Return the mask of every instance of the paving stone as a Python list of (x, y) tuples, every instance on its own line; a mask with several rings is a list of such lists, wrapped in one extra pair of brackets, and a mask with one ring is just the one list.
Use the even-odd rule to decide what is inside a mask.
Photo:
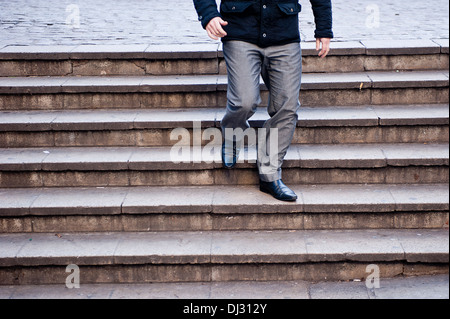
[(407, 210), (413, 211), (418, 209), (431, 211), (436, 210), (447, 210), (449, 206), (449, 192), (448, 185), (431, 184), (422, 186), (416, 185), (405, 185), (397, 187), (387, 187), (395, 200), (396, 210), (409, 211)]
[(177, 187), (173, 188), (161, 187), (144, 187), (142, 188), (132, 188), (128, 193), (122, 205), (122, 211), (126, 214), (153, 213), (188, 213), (193, 212), (198, 213), (207, 212), (211, 212), (212, 208), (213, 196), (214, 190), (209, 187)]
[(392, 55), (420, 54), (437, 54), (441, 52), (440, 47), (441, 46), (430, 40), (419, 39), (417, 40), (363, 40), (362, 43), (366, 48), (366, 53), (369, 55), (377, 55), (381, 54)]
[[(213, 127), (220, 128), (220, 122), (226, 112), (222, 109), (204, 108), (175, 109), (160, 109), (84, 110), (48, 111), (6, 111), (0, 112), (0, 131), (43, 131), (51, 129), (56, 130), (118, 130), (136, 128), (193, 128), (195, 123), (201, 124), (202, 128)], [(448, 104), (433, 105), (378, 105), (362, 107), (300, 107), (297, 127), (310, 127), (333, 126), (339, 127), (351, 126), (406, 125), (448, 125)], [(252, 127), (261, 127), (269, 117), (266, 107), (259, 107), (255, 115), (251, 117), (249, 121)]]
[(194, 44), (188, 44), (182, 45), (176, 44), (154, 45), (149, 45), (145, 52), (144, 57), (147, 59), (195, 59), (218, 58), (218, 43), (202, 44)]
[(206, 263), (210, 262), (211, 234), (207, 232), (195, 232), (163, 233), (160, 232), (156, 233), (121, 234), (120, 240), (114, 252), (114, 263), (127, 264), (133, 263), (137, 264), (156, 263), (167, 264)]
[[(443, 241), (443, 237), (448, 237), (448, 230), (420, 230), (421, 245), (417, 239), (417, 230), (356, 230), (340, 231), (327, 231), (217, 232), (203, 232), (125, 233), (37, 234), (0, 235), (0, 242), (10, 243), (11, 249), (4, 253), (1, 261), (3, 266), (24, 265), (66, 265), (70, 264), (85, 265), (136, 264), (182, 264), (224, 263), (229, 264), (266, 263), (275, 264), (279, 263), (328, 262), (349, 261), (368, 262), (404, 261), (405, 257), (409, 262), (442, 263), (448, 262), (448, 241)], [(15, 250), (14, 245), (21, 247), (19, 252)]]
[(72, 148), (66, 149), (62, 148), (54, 148), (50, 150), (45, 158), (42, 162), (42, 170), (56, 171), (59, 170), (95, 170), (99, 171), (106, 170), (123, 170), (128, 169), (128, 163), (134, 150), (125, 148), (91, 148), (87, 149), (83, 148)]
[(389, 278), (380, 280), (380, 289), (373, 289), (373, 294), (376, 299), (412, 299), (416, 300), (421, 299), (449, 299), (448, 279), (448, 275), (439, 275), (437, 276), (424, 276), (400, 278)]
[(125, 284), (119, 287), (112, 285), (111, 288), (111, 299), (187, 299), (191, 300), (200, 299), (209, 299), (210, 297), (211, 283), (207, 282), (202, 283), (164, 283), (142, 284), (138, 285), (130, 284)]
[[(0, 149), (0, 163), (3, 170), (81, 170), (85, 171), (122, 170), (189, 170), (221, 168), (220, 145), (211, 154), (200, 148), (188, 146), (180, 146), (181, 152), (173, 153), (173, 147), (119, 147), (60, 148)], [(286, 155), (284, 168), (344, 168), (348, 167), (361, 168), (385, 167), (387, 165), (399, 166), (420, 165), (438, 165), (448, 166), (448, 147), (444, 144), (410, 144), (401, 145), (397, 144), (378, 144), (362, 145), (358, 144), (320, 145), (292, 145)], [(238, 168), (254, 168), (256, 161), (256, 148), (252, 146), (243, 150), (241, 156), (242, 164), (238, 164)]]
[(449, 39), (433, 39), (433, 41), (441, 46), (441, 53), (448, 54), (449, 54)]
[(58, 112), (52, 113), (55, 117), (51, 122), (51, 129), (55, 130), (128, 130), (134, 128), (133, 124), (138, 115), (139, 110), (133, 110), (110, 110), (106, 111), (92, 110), (82, 110)]
[(95, 77), (85, 76), (83, 77), (71, 77), (65, 80), (67, 81), (62, 85), (62, 89), (64, 93), (97, 92), (118, 92), (116, 93), (124, 92), (122, 93), (138, 92), (140, 83), (143, 81), (143, 77), (133, 77), (129, 76), (125, 77)]
[(287, 213), (300, 212), (303, 210), (301, 196), (296, 202), (292, 203), (274, 201), (272, 197), (261, 193), (257, 187), (245, 187), (243, 186), (227, 187), (218, 186), (214, 188), (213, 213), (220, 214), (243, 214), (251, 212), (260, 214), (267, 213)]
[(21, 131), (39, 131), (43, 130), (44, 131), (49, 129), (49, 124), (57, 117), (57, 113), (53, 112), (31, 111), (26, 112), (1, 112), (0, 121), (0, 131), (20, 130)]
[(213, 299), (266, 299), (308, 299), (308, 283), (304, 281), (297, 281), (263, 282), (253, 282), (225, 282), (221, 283), (219, 282), (211, 283), (210, 298)]
[[(302, 76), (302, 90), (343, 89), (360, 89), (362, 84), (364, 88), (371, 88), (371, 81), (367, 73), (354, 72), (352, 73), (344, 73), (340, 74), (332, 73), (304, 73)], [(227, 77), (222, 75), (218, 76), (218, 81), (217, 90), (226, 90), (227, 86)], [(261, 90), (267, 91), (267, 89), (261, 77)]]
[(314, 262), (327, 261), (336, 261), (344, 255), (347, 260), (357, 260), (363, 262), (385, 262), (397, 260), (403, 258), (404, 254), (402, 246), (397, 238), (393, 236), (387, 237), (384, 232), (382, 233), (376, 230), (353, 231), (351, 234), (351, 240), (349, 240), (350, 236), (349, 232), (344, 230), (331, 232), (325, 231), (309, 232), (305, 233), (306, 247), (309, 260)]
[(122, 204), (128, 191), (126, 188), (109, 188), (99, 187), (97, 188), (49, 188), (39, 191), (39, 197), (34, 201), (30, 207), (30, 213), (34, 215), (46, 215), (50, 214), (63, 215), (67, 213), (70, 215), (75, 214), (120, 214)]
[[(379, 118), (380, 125), (424, 125), (432, 123), (441, 124), (448, 124), (449, 110), (448, 105), (443, 104), (441, 105), (423, 105), (419, 107), (409, 106), (411, 107), (401, 106), (389, 105), (381, 106), (372, 106), (373, 110)], [(433, 122), (429, 121), (433, 118)]]
[(439, 71), (419, 71), (415, 72), (371, 72), (367, 74), (373, 82), (373, 88), (414, 87), (444, 87), (449, 85), (448, 78), (443, 72)]
[(4, 200), (1, 209), (4, 216), (30, 213), (40, 215), (51, 214), (88, 214), (119, 213), (132, 214), (155, 213), (197, 213), (238, 214), (288, 213), (309, 212), (314, 213), (337, 212), (347, 213), (407, 211), (448, 211), (448, 185), (442, 185), (356, 185), (295, 185), (291, 186), (299, 196), (298, 202), (290, 203), (278, 202), (270, 196), (260, 192), (258, 188), (254, 186), (149, 187), (117, 188), (112, 187), (84, 188), (54, 188), (30, 190), (23, 189), (1, 190)]
[(11, 289), (11, 295), (10, 299), (65, 299), (109, 299), (114, 291), (112, 287), (108, 289), (105, 285), (96, 284), (88, 285), (81, 284), (79, 288), (68, 289), (65, 284), (58, 284), (60, 285), (26, 286), (13, 286)]
[(347, 185), (344, 187), (340, 185), (328, 186), (330, 185), (313, 185), (309, 186), (293, 186), (293, 190), (301, 194), (303, 199), (305, 212), (324, 212), (325, 210), (331, 212), (367, 212), (372, 211), (375, 205), (378, 211), (391, 211), (395, 206), (395, 202), (390, 192), (380, 185)]
[(211, 248), (211, 261), (214, 263), (283, 263), (304, 262), (308, 260), (306, 256), (307, 252), (303, 232), (292, 232), (272, 231), (270, 232), (219, 232), (213, 233)]
[(2, 245), (2, 249), (0, 252), (0, 257), (2, 260), (2, 265), (4, 267), (3, 260), (7, 260), (14, 259), (22, 249), (28, 242), (32, 240), (32, 237), (28, 234), (24, 234), (12, 236), (11, 237), (0, 234), (0, 241)]
[(217, 118), (217, 114), (219, 111), (215, 109), (168, 109), (164, 110), (143, 110), (138, 113), (134, 121), (134, 127), (137, 128), (194, 128), (194, 122), (199, 124), (202, 128), (214, 126)]
[(49, 155), (49, 151), (45, 149), (0, 149), (0, 160), (1, 166), (3, 171), (10, 170), (40, 170), (42, 167), (42, 161)]
[(368, 88), (372, 87), (371, 81), (367, 73), (360, 73), (354, 72), (356, 73), (333, 74), (335, 73), (321, 74), (303, 74), (302, 79), (302, 89), (306, 90), (315, 89), (360, 89), (362, 84), (362, 88)]
[(399, 240), (405, 252), (405, 258), (410, 262), (432, 262), (441, 263), (439, 262), (447, 263), (449, 262), (448, 249), (448, 230), (431, 230), (427, 232), (423, 232), (422, 230), (417, 230), (414, 232), (405, 231), (401, 233), (401, 238), (399, 235)]
[(44, 45), (42, 46), (8, 46), (0, 50), (0, 60), (10, 60), (17, 59), (18, 55), (21, 59), (32, 60), (65, 60), (69, 59), (70, 52), (78, 46), (56, 45)]
[[(26, 187), (31, 186), (63, 187), (92, 186), (123, 186), (202, 185), (225, 184), (253, 185), (259, 183), (255, 174), (256, 162), (256, 147), (242, 151), (240, 159), (244, 161), (237, 164), (237, 169), (232, 171), (222, 170), (220, 145), (216, 145), (214, 149), (184, 146), (158, 148), (110, 147), (100, 148), (96, 147), (82, 148), (75, 147), (67, 148), (27, 149), (26, 153), (5, 151), (5, 162), (0, 164), (4, 169), (1, 178), (2, 186)], [(445, 174), (448, 170), (448, 155), (444, 144), (439, 148), (432, 144), (428, 145), (429, 153), (423, 145), (418, 145), (418, 149), (429, 154), (428, 161), (417, 156), (421, 153), (414, 152), (414, 145), (397, 146), (402, 150), (393, 155), (389, 155), (393, 165), (389, 165), (380, 145), (342, 145), (319, 146), (305, 145), (290, 147), (283, 164), (287, 183), (322, 184), (325, 178), (331, 183), (342, 183), (347, 184), (368, 182), (377, 183), (433, 183), (446, 182)], [(44, 160), (32, 160), (26, 157), (28, 153), (33, 157), (33, 152), (42, 157), (42, 153), (47, 155)], [(389, 148), (395, 152), (394, 145)], [(379, 171), (375, 168), (386, 168)]]
[(140, 148), (135, 150), (129, 160), (129, 169), (134, 170), (160, 170), (164, 171), (169, 170), (206, 170), (211, 169), (220, 164), (221, 166), (221, 154), (219, 146), (213, 155), (203, 151), (200, 148), (187, 146), (179, 152), (175, 152), (178, 148), (173, 149), (165, 148)]
[(187, 300), (206, 299), (329, 299), (438, 299), (448, 299), (448, 275), (435, 275), (392, 278), (381, 278), (380, 283), (380, 288), (372, 289), (367, 289), (364, 282), (353, 281), (347, 282), (321, 282), (317, 283), (305, 281), (267, 281), (259, 282), (249, 281), (227, 282), (171, 283), (103, 284), (88, 284), (82, 283), (78, 289), (68, 289), (63, 285), (33, 285), (11, 286), (0, 286), (0, 299), (161, 299), (183, 299)]
[(315, 108), (301, 107), (299, 111), (299, 120), (297, 126), (302, 127), (331, 126), (338, 123), (339, 126), (371, 126), (378, 125), (378, 116), (371, 108), (358, 106), (359, 107), (339, 107)]
[[(107, 76), (102, 77), (94, 76), (72, 77), (22, 77), (0, 78), (0, 93), (9, 94), (32, 93), (36, 94), (73, 93), (131, 93), (135, 92), (150, 93), (203, 92), (218, 92), (225, 91), (227, 87), (227, 77), (222, 75), (199, 75), (195, 76), (189, 75), (182, 76)], [(318, 74), (314, 73), (304, 74), (302, 78), (302, 89), (307, 90), (324, 90), (351, 89), (384, 88), (407, 88), (422, 87), (427, 88), (431, 87), (438, 88), (448, 86), (448, 74), (442, 71), (415, 71), (413, 72), (367, 72), (363, 73), (355, 72), (338, 74), (334, 73)], [(266, 91), (265, 84), (261, 81), (261, 90)]]
[(49, 94), (54, 93), (58, 93), (62, 92), (62, 85), (69, 79), (62, 77), (0, 77), (0, 94), (17, 94), (25, 92), (29, 94), (40, 94), (45, 93)]
[(147, 44), (137, 45), (101, 45), (80, 45), (70, 51), (70, 59), (140, 59), (144, 58), (144, 53), (148, 46)]
[(369, 294), (366, 287), (365, 282), (322, 282), (320, 283), (315, 283), (310, 286), (310, 293), (311, 299), (369, 299)]
[(15, 216), (26, 215), (30, 213), (30, 208), (32, 204), (40, 194), (40, 189), (1, 189), (0, 192), (1, 205), (0, 206), (0, 216)]
[[(337, 165), (341, 167), (372, 167), (370, 168), (386, 166), (386, 159), (381, 149), (381, 145), (362, 145), (355, 144), (351, 145), (301, 145), (297, 148), (301, 162), (300, 166), (306, 168), (337, 167)], [(336, 164), (339, 160), (340, 164)]]
[[(31, 9), (23, 0), (19, 0), (8, 4), (2, 11), (1, 44), (37, 45), (126, 44), (150, 44), (154, 45), (191, 44), (217, 44), (221, 42), (209, 39), (199, 22), (192, 2), (159, 2), (151, 0), (144, 3), (136, 0), (105, 6), (105, 3), (97, 0), (80, 0), (71, 7), (55, 0), (38, 2)], [(333, 6), (335, 41), (386, 39), (387, 40), (406, 40), (448, 38), (448, 5), (446, 1), (440, 0), (432, 6), (425, 6), (418, 0), (410, 1), (407, 9), (400, 3), (392, 3), (387, 0), (382, 0), (373, 6), (362, 1), (350, 4), (342, 0), (335, 0)], [(302, 41), (314, 41), (314, 19), (311, 6), (304, 3), (299, 19)], [(79, 12), (79, 26), (76, 18)], [(167, 10), (168, 5), (172, 10)]]
[(116, 234), (83, 234), (82, 236), (75, 234), (34, 234), (28, 237), (32, 240), (28, 240), (17, 254), (14, 260), (4, 261), (3, 266), (12, 265), (61, 265), (66, 266), (72, 264), (81, 265), (86, 263), (105, 264), (111, 264), (113, 261), (113, 254), (118, 243), (119, 239)]
[(382, 145), (381, 148), (386, 158), (388, 165), (396, 166), (405, 165), (422, 165), (426, 166), (431, 165), (449, 165), (449, 147), (445, 144), (409, 144), (402, 147), (397, 147), (388, 144), (386, 145)]
[[(359, 41), (344, 41), (340, 42), (336, 41), (332, 41), (331, 48), (330, 52), (328, 56), (356, 55), (362, 55), (366, 54), (366, 49), (364, 45)], [(315, 41), (313, 42), (301, 42), (302, 52), (302, 56), (317, 56), (319, 51), (316, 51), (316, 45)]]

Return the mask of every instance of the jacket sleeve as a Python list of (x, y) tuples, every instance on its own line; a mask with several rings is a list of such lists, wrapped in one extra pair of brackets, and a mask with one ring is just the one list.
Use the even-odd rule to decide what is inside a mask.
[(332, 7), (331, 0), (311, 0), (312, 8), (314, 15), (316, 27), (315, 34), (315, 38), (333, 38), (332, 25)]
[(212, 19), (216, 17), (220, 17), (220, 13), (218, 11), (217, 5), (215, 0), (193, 0), (195, 8), (197, 12), (199, 20), (204, 28), (206, 28), (206, 27), (211, 20)]

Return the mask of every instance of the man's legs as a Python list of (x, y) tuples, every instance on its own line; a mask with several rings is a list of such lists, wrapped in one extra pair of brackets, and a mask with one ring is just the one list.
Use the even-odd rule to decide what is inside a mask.
[(223, 131), (228, 128), (233, 130), (239, 128), (244, 131), (250, 127), (248, 120), (255, 112), (257, 107), (261, 102), (260, 93), (260, 79), (262, 62), (258, 47), (252, 44), (240, 41), (228, 41), (223, 43), (223, 51), (227, 67), (228, 78), (227, 101), (227, 106), (226, 113), (221, 123)]
[[(281, 165), (292, 140), (298, 118), (297, 112), (300, 105), (298, 98), (301, 80), (301, 53), (300, 44), (296, 43), (263, 49), (255, 45), (239, 41), (224, 42), (224, 55), (227, 65), (228, 75), (227, 110), (221, 124), (225, 137), (225, 144), (233, 145), (233, 141), (226, 140), (234, 137), (227, 136), (227, 129), (240, 129), (245, 130), (249, 128), (248, 119), (255, 113), (257, 106), (261, 103), (260, 92), (260, 76), (262, 75), (269, 92), (269, 106), (268, 111), (271, 118), (264, 124), (263, 131), (259, 130), (258, 147), (258, 166), (261, 182), (261, 190), (270, 193), (275, 197), (282, 200), (294, 200), (298, 197), (281, 182)], [(223, 153), (225, 166), (232, 167), (225, 165), (235, 153), (229, 151)]]
[(225, 60), (227, 65), (228, 79), (227, 102), (226, 113), (221, 123), (222, 130), (224, 138), (224, 143), (222, 151), (222, 156), (224, 167), (231, 168), (235, 165), (238, 158), (243, 135), (238, 133), (243, 133), (246, 129), (250, 127), (248, 120), (255, 112), (257, 107), (261, 102), (260, 93), (260, 78), (262, 61), (258, 46), (240, 41), (230, 41), (223, 44), (223, 49)]
[[(271, 47), (264, 49), (264, 61), (262, 69), (262, 75), (265, 83), (269, 90), (269, 106), (268, 111), (271, 118), (263, 126), (265, 133), (260, 131), (260, 136), (258, 150), (258, 167), (260, 175), (260, 179), (264, 182), (273, 182), (281, 179), (281, 168), (284, 158), (291, 143), (294, 134), (298, 119), (297, 113), (300, 106), (299, 99), (299, 95), (301, 83), (302, 63), (301, 50), (299, 42), (286, 45)], [(274, 134), (278, 136), (271, 136)]]

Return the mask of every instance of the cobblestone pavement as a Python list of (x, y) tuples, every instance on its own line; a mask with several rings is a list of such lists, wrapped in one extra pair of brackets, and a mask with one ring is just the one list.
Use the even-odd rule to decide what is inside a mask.
[[(96, 0), (0, 0), (0, 46), (11, 45), (63, 45), (86, 44), (166, 44), (207, 43), (211, 42), (198, 21), (192, 0), (116, 0), (112, 1)], [(405, 0), (401, 1), (387, 0), (333, 0), (335, 41), (378, 39), (416, 39), (449, 38), (449, 4), (447, 0), (434, 0), (430, 2), (419, 0)], [(314, 22), (309, 0), (299, 0), (304, 9), (300, 15), (302, 41), (313, 41)]]

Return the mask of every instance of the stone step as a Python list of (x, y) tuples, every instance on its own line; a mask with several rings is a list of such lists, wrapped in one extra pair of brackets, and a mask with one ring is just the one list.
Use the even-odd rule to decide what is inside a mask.
[[(422, 299), (449, 299), (449, 275), (444, 273), (439, 275), (411, 276), (405, 276), (393, 278), (384, 278), (380, 280), (380, 288), (374, 288), (370, 277), (366, 279), (367, 283), (359, 278), (344, 282), (272, 281), (244, 281), (222, 282), (169, 283), (89, 284), (80, 283), (79, 289), (67, 289), (66, 284), (44, 285), (0, 285), (0, 299), (141, 299), (145, 299), (147, 306), (149, 298), (153, 301), (152, 310), (156, 307), (163, 309), (167, 316), (179, 316), (185, 306), (190, 307), (192, 300), (200, 299), (209, 300), (218, 307), (216, 313), (223, 313), (236, 314), (236, 304), (228, 303), (219, 299), (259, 299), (270, 300), (270, 312), (288, 315), (298, 308), (298, 299), (322, 300), (327, 299), (409, 299), (413, 300)], [(283, 302), (278, 303), (273, 300), (291, 299), (291, 309)], [(253, 306), (253, 311), (262, 312), (262, 308), (258, 310)]]
[[(0, 77), (0, 110), (77, 109), (120, 108), (167, 108), (222, 107), (226, 105), (227, 79), (225, 75), (202, 75), (198, 76), (151, 76), (57, 77)], [(448, 103), (448, 93), (449, 81), (448, 70), (435, 70), (433, 71), (326, 73), (317, 74), (307, 73), (303, 74), (301, 100), (303, 106), (324, 106), (367, 105)], [(261, 81), (263, 102), (267, 101), (268, 92)]]
[[(35, 187), (132, 186), (140, 186), (229, 185), (233, 184), (248, 185), (258, 184), (258, 176), (256, 170), (256, 146), (251, 146), (242, 151), (237, 167), (233, 170), (222, 169), (220, 144), (213, 146), (198, 147), (182, 146), (149, 148), (145, 147), (127, 147), (115, 148), (103, 147), (81, 148), (30, 148), (0, 149), (0, 187)], [(286, 182), (291, 183), (321, 184), (334, 183), (448, 183), (449, 161), (449, 144), (398, 144), (291, 145), (283, 164)]]
[[(192, 140), (194, 129), (201, 130), (203, 144), (209, 144), (213, 140), (206, 129), (220, 128), (220, 122), (225, 112), (223, 109), (205, 108), (202, 109), (141, 109), (107, 110), (25, 111), (0, 111), (0, 147), (43, 147), (66, 146), (170, 146), (179, 143), (179, 136), (171, 136), (176, 128), (187, 129)], [(302, 107), (299, 112), (299, 119), (292, 143), (304, 144), (375, 143), (445, 143), (449, 141), (449, 104), (433, 104), (431, 105), (419, 105), (336, 107)], [(259, 128), (269, 117), (265, 108), (258, 108), (257, 112), (249, 121), (252, 127)], [(219, 130), (213, 130), (219, 135)]]
[(0, 189), (0, 233), (22, 233), (101, 232), (192, 231), (259, 230), (279, 230), (386, 229), (415, 229), (448, 228), (449, 214), (449, 185), (445, 184), (387, 184), (309, 185), (289, 184), (300, 198), (295, 202), (281, 202), (264, 193), (260, 192), (257, 186), (220, 186), (216, 185), (202, 186), (118, 187), (62, 188)]
[[(0, 76), (90, 76), (113, 75), (157, 75), (222, 74), (226, 73), (226, 68), (221, 45), (217, 44), (193, 44), (191, 45), (124, 45), (108, 46), (102, 45), (56, 46), (8, 46), (0, 50)], [(416, 40), (408, 41), (367, 41), (333, 42), (331, 51), (327, 59), (318, 59), (314, 43), (308, 42), (302, 42), (303, 64), (303, 70), (309, 73), (320, 72), (351, 72), (374, 71), (448, 69), (449, 65), (448, 56), (448, 41)]]
[(176, 282), (196, 282), (248, 280), (256, 281), (281, 280), (308, 280), (313, 281), (346, 280), (368, 277), (367, 269), (369, 265), (378, 270), (381, 278), (410, 274), (425, 274), (448, 273), (449, 253), (449, 241), (448, 230), (380, 230), (300, 231), (250, 231), (162, 232), (78, 233), (0, 234), (2, 250), (0, 257), (1, 284), (64, 284), (69, 274), (65, 271), (69, 264), (78, 268), (81, 283)]

